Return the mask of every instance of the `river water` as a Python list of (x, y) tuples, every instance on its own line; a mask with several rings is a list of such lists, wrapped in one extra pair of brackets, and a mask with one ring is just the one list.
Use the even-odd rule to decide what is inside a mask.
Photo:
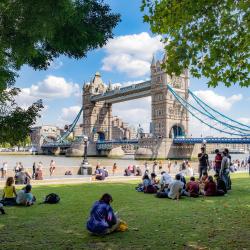
[[(0, 167), (5, 160), (8, 164), (8, 168), (10, 169), (16, 165), (16, 162), (21, 162), (25, 168), (31, 168), (34, 162), (39, 163), (37, 162), (42, 162), (44, 167), (48, 167), (51, 160), (55, 160), (57, 167), (63, 166), (64, 167), (68, 167), (79, 166), (84, 158), (78, 157), (53, 156), (43, 155), (0, 155)], [(100, 161), (102, 167), (103, 166), (110, 167), (116, 162), (118, 166), (126, 168), (129, 165), (143, 165), (145, 161), (140, 160), (135, 160), (132, 155), (127, 155), (123, 158), (117, 159), (113, 159), (102, 157), (101, 158), (95, 157), (89, 157), (88, 159), (91, 165), (94, 166)], [(249, 156), (246, 154), (232, 154), (232, 160), (244, 160)], [(209, 155), (209, 159), (213, 160), (215, 155)], [(165, 160), (164, 163), (167, 163), (167, 160)], [(198, 165), (195, 162), (194, 165)], [(152, 162), (148, 161), (150, 165), (150, 163)], [(177, 161), (180, 162), (182, 161)]]

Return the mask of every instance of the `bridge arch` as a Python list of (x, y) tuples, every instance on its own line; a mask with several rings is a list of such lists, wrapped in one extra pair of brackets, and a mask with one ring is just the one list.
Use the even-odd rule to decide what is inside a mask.
[(181, 137), (185, 136), (185, 130), (183, 126), (179, 124), (175, 124), (171, 127), (170, 131), (169, 138), (174, 138)]
[(105, 141), (106, 137), (105, 138), (105, 133), (101, 131), (99, 131), (98, 133), (97, 131), (98, 137), (98, 141)]

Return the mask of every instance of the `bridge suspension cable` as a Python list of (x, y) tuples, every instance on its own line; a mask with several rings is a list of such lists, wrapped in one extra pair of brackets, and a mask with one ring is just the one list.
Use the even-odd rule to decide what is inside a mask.
[[(211, 107), (191, 91), (189, 89), (189, 93), (199, 106), (206, 112), (212, 116), (215, 117), (212, 113), (213, 112), (217, 114), (223, 118), (229, 121), (229, 122), (237, 124), (237, 125), (227, 124), (234, 128), (237, 128), (241, 130), (250, 132), (250, 126), (237, 121), (223, 114)], [(210, 110), (212, 111), (209, 111)], [(242, 127), (239, 127), (240, 126)]]
[[(232, 126), (224, 122), (219, 120), (214, 116), (207, 112), (205, 112), (199, 109), (180, 96), (170, 85), (167, 85), (167, 86), (169, 90), (180, 104), (193, 116), (201, 122), (208, 126), (209, 127), (222, 133), (229, 134), (229, 135), (242, 136), (247, 137), (245, 136), (250, 136), (250, 134), (244, 132), (240, 129)], [(218, 123), (215, 125), (211, 125), (211, 122), (205, 122), (208, 117), (210, 121)]]
[(82, 107), (76, 117), (71, 125), (70, 124), (68, 128), (63, 135), (58, 138), (57, 138), (56, 142), (63, 142), (70, 134), (71, 133), (72, 133), (80, 117), (83, 110), (83, 107)]

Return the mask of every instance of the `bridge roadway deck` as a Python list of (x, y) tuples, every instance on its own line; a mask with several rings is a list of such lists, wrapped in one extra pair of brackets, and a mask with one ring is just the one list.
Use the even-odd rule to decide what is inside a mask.
[(91, 101), (94, 102), (104, 101), (107, 103), (117, 103), (131, 100), (145, 97), (150, 96), (151, 96), (151, 81), (146, 81), (138, 84), (134, 84), (126, 87), (119, 88), (106, 92), (102, 94), (95, 95), (91, 97)]
[(200, 143), (213, 144), (250, 144), (250, 138), (214, 138), (210, 137), (212, 138), (175, 138), (173, 141), (173, 143), (178, 144), (182, 143), (183, 144), (196, 144)]
[[(203, 143), (210, 144), (250, 144), (250, 138), (176, 138), (172, 140), (174, 144), (199, 144)], [(110, 146), (115, 145), (134, 144), (138, 144), (140, 140), (136, 139), (133, 139), (129, 140), (115, 140), (103, 141), (99, 141), (96, 143), (97, 147), (98, 150), (105, 149), (106, 149), (108, 145), (110, 149)], [(50, 143), (42, 145), (42, 148), (55, 148), (59, 147), (64, 148), (68, 148), (72, 145), (69, 143)]]

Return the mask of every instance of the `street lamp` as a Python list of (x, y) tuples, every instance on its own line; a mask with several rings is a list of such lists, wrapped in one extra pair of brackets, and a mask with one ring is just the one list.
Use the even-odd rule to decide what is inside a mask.
[(205, 149), (206, 151), (206, 145), (207, 141), (204, 139), (203, 138), (202, 145)]
[(83, 160), (82, 165), (84, 166), (85, 165), (89, 165), (87, 157), (87, 151), (88, 137), (87, 136), (83, 136), (84, 148)]
[(88, 142), (88, 138), (87, 136), (83, 136), (84, 147), (83, 160), (81, 165), (81, 169), (80, 171), (81, 175), (85, 175), (90, 174), (90, 175), (92, 174), (92, 170), (91, 166), (88, 161), (87, 156), (87, 150)]

